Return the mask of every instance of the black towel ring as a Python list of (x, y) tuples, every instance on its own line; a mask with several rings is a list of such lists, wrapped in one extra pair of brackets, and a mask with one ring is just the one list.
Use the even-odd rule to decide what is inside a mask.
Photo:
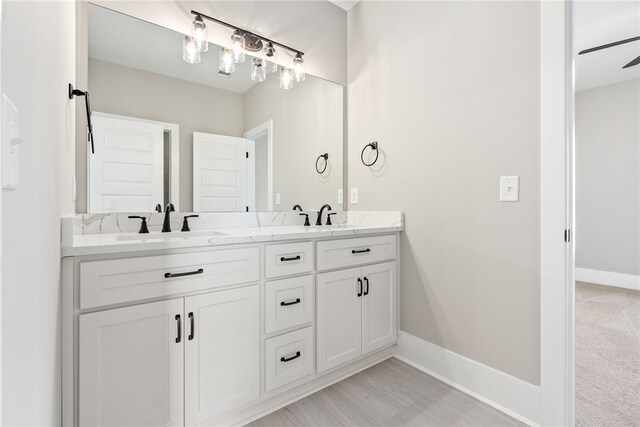
[[(328, 153), (325, 153), (321, 155), (316, 159), (316, 170), (318, 174), (321, 174), (325, 172), (327, 168), (328, 162)], [(322, 157), (325, 160), (324, 165), (324, 169), (323, 167), (321, 171), (317, 163), (322, 159)]]
[[(361, 160), (362, 162), (365, 166), (369, 167), (373, 165), (377, 162), (379, 155), (378, 147), (378, 143), (377, 140), (365, 145), (361, 153)], [(370, 164), (366, 163), (364, 159), (364, 154), (367, 147), (371, 147), (375, 152), (376, 153), (375, 158)]]

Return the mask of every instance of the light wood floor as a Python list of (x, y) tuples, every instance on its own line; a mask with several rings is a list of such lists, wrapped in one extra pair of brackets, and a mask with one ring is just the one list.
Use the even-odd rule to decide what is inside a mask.
[(250, 425), (255, 427), (262, 426), (377, 426), (483, 426), (492, 427), (525, 425), (499, 411), (392, 357), (383, 362), (283, 408), (256, 421)]

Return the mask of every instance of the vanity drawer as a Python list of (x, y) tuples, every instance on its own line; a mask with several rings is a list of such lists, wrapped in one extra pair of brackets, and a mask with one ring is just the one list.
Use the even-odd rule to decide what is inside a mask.
[(317, 243), (317, 270), (324, 270), (347, 267), (368, 263), (390, 260), (396, 258), (396, 235), (384, 235), (386, 236), (365, 237), (339, 240), (323, 241)]
[(265, 347), (265, 390), (269, 391), (314, 373), (314, 354), (313, 331), (312, 326), (301, 330), (292, 332), (273, 338), (266, 340)]
[(281, 330), (305, 324), (313, 320), (314, 295), (313, 288), (313, 276), (305, 276), (269, 282), (265, 283), (265, 333), (268, 334)]
[(312, 242), (301, 242), (285, 244), (265, 246), (265, 277), (270, 278), (311, 272), (313, 268), (313, 246)]
[(179, 293), (208, 289), (242, 283), (257, 282), (259, 278), (259, 247), (178, 254), (80, 262), (80, 309), (159, 297)]

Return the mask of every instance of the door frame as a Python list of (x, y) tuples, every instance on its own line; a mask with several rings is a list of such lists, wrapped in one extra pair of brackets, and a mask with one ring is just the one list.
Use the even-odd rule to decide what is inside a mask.
[(243, 133), (244, 138), (254, 141), (259, 137), (266, 133), (267, 135), (267, 197), (268, 201), (267, 208), (268, 211), (273, 211), (273, 206), (274, 202), (273, 197), (273, 119), (270, 119)]
[[(170, 180), (169, 197), (176, 211), (180, 211), (179, 160), (179, 152), (180, 145), (179, 126), (178, 124), (138, 118), (94, 111), (92, 116), (154, 124), (162, 126), (165, 133), (169, 133), (170, 143)], [(89, 207), (90, 189), (89, 184), (87, 179), (86, 191), (87, 203), (87, 212)], [(89, 174), (89, 166), (91, 153), (87, 150), (87, 177)]]
[(573, 0), (540, 2), (540, 195), (540, 426), (571, 426), (575, 425), (574, 306), (575, 295), (574, 274), (575, 260), (573, 237), (567, 238), (567, 232), (571, 237), (574, 227), (574, 167), (574, 121), (573, 110), (574, 96), (573, 31)]

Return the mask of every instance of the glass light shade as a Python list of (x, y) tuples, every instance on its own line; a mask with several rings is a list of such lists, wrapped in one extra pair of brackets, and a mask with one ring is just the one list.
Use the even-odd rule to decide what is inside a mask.
[(301, 82), (305, 80), (305, 71), (302, 56), (303, 55), (297, 54), (295, 58), (294, 59), (294, 69), (293, 67), (294, 77), (296, 82)]
[(236, 68), (232, 49), (226, 48), (221, 48), (219, 54), (219, 69), (222, 73), (229, 74), (234, 73)]
[(267, 42), (263, 48), (264, 62), (264, 68), (267, 73), (274, 73), (278, 71), (277, 54), (276, 50), (271, 42)]
[(251, 79), (254, 81), (263, 82), (266, 78), (266, 71), (263, 64), (263, 60), (259, 58), (254, 58), (253, 61), (251, 71)]
[(288, 68), (282, 67), (280, 73), (280, 88), (285, 89), (285, 90), (292, 89), (294, 84), (294, 75), (293, 70)]
[(206, 52), (208, 49), (208, 30), (201, 16), (197, 16), (193, 23), (191, 34), (195, 41), (199, 51), (202, 52)]
[(231, 36), (232, 44), (233, 58), (236, 63), (241, 63), (245, 62), (245, 37), (237, 31)]
[(190, 36), (185, 36), (183, 40), (183, 60), (188, 63), (195, 64), (200, 62), (201, 60), (200, 50), (198, 49), (197, 44), (194, 38)]

